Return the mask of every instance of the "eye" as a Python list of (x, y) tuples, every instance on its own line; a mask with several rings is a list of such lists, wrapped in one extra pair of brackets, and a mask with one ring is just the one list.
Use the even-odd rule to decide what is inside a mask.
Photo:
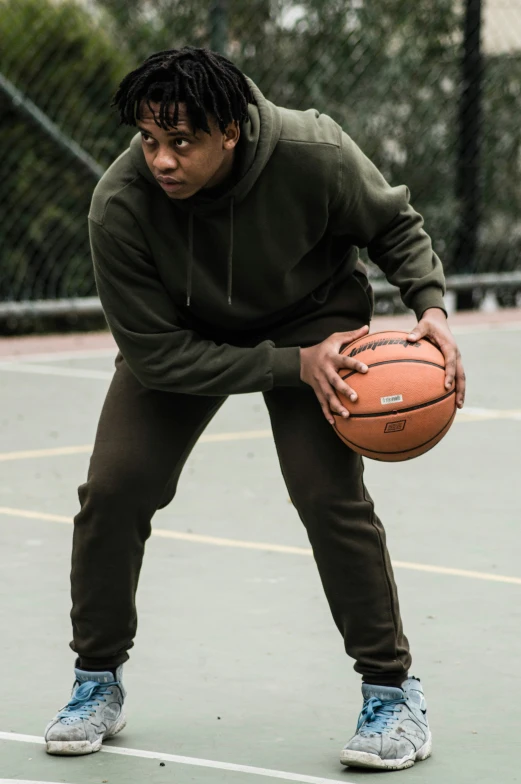
[(179, 137), (174, 140), (174, 146), (176, 146), (180, 149), (186, 149), (184, 148), (190, 144), (190, 142), (186, 139), (184, 139)]
[(143, 141), (147, 146), (151, 146), (155, 141), (152, 137), (147, 134), (143, 133), (142, 132), (141, 137)]

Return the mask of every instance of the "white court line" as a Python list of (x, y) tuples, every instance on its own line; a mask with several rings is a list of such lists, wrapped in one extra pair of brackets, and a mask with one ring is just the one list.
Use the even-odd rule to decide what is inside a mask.
[[(15, 362), (4, 363), (0, 362), (0, 371), (66, 377), (91, 379), (109, 381), (113, 378), (114, 372), (59, 367), (42, 364), (26, 364)], [(488, 419), (508, 419), (521, 422), (521, 410), (501, 410), (465, 407), (462, 411), (458, 412), (458, 416), (456, 420), (461, 422), (480, 421)], [(244, 438), (266, 437), (271, 436), (271, 431), (259, 431), (264, 433), (264, 436), (255, 435), (258, 431), (248, 431), (249, 435), (245, 434), (244, 436), (239, 433), (229, 438), (209, 438), (201, 437), (200, 441), (242, 440)], [(7, 459), (2, 457), (0, 452), (0, 460)], [(61, 454), (57, 450), (54, 454)], [(62, 452), (65, 454), (74, 452)]]
[(450, 316), (449, 318), (449, 325), (452, 333), (456, 335), (461, 334), (476, 334), (490, 332), (514, 332), (521, 331), (521, 322), (507, 322), (502, 324), (498, 323), (494, 323), (469, 325), (456, 325), (450, 323)]
[[(209, 760), (135, 749), (129, 749), (121, 747), (113, 747), (105, 745), (101, 747), (102, 752), (182, 764), (257, 775), (289, 781), (300, 782), (304, 784), (354, 784), (345, 780), (337, 780), (256, 767)], [(0, 732), (0, 740), (8, 740), (31, 743), (35, 743), (43, 745), (44, 741), (42, 737), (25, 735), (7, 732)], [(32, 782), (31, 784), (49, 784), (46, 782)], [(18, 779), (15, 784), (23, 784)], [(6, 780), (0, 779), (0, 783)]]
[[(70, 359), (87, 358), (100, 358), (117, 355), (118, 349), (115, 344), (113, 348), (57, 351), (44, 354), (30, 354), (26, 355), (14, 354), (0, 356), (0, 370), (71, 377), (90, 378), (101, 380), (107, 380), (113, 378), (113, 372), (93, 371), (68, 368), (60, 368), (47, 365), (45, 369), (30, 363), (44, 363), (50, 360), (63, 361)], [(491, 323), (464, 325), (451, 325), (451, 331), (456, 335), (502, 332), (516, 332), (521, 330), (521, 321), (517, 322)]]
[[(277, 544), (273, 543), (238, 540), (157, 528), (152, 528), (152, 537), (164, 538), (231, 548), (298, 555), (310, 557), (312, 553), (311, 548)], [(521, 578), (462, 569), (410, 562), (396, 561), (392, 560), (392, 564), (394, 568), (461, 577), (496, 582), (521, 585)], [(72, 525), (73, 521), (72, 517), (41, 512), (4, 507), (0, 507), (0, 515), (11, 516), (21, 518), (42, 520)]]
[[(0, 355), (0, 364), (4, 362), (14, 362), (19, 363), (32, 362), (65, 361), (70, 359), (115, 357), (118, 351), (118, 347), (115, 343), (112, 347), (93, 349), (59, 350), (45, 353), (25, 354), (10, 354)], [(451, 330), (454, 334), (468, 334), (488, 332), (506, 332), (521, 331), (521, 321), (498, 323), (488, 323), (464, 325), (450, 324)], [(414, 326), (413, 320), (410, 327)]]
[[(29, 781), (30, 780), (25, 780), (15, 779), (17, 780), (10, 779), (6, 779), (0, 778), (0, 784), (58, 784), (55, 782), (51, 782), (38, 780), (38, 781), (33, 780)], [(63, 780), (60, 784), (64, 784)]]
[(110, 348), (88, 349), (84, 349), (56, 351), (47, 353), (25, 354), (10, 354), (0, 355), (0, 362), (8, 361), (11, 362), (45, 362), (51, 360), (60, 361), (64, 361), (72, 359), (80, 359), (101, 358), (113, 356), (115, 357), (119, 348), (115, 345)]
[(113, 378), (114, 372), (58, 367), (42, 364), (43, 365), (33, 364), (26, 364), (15, 362), (0, 362), (0, 370), (9, 372), (58, 376), (96, 379), (101, 380), (109, 380)]

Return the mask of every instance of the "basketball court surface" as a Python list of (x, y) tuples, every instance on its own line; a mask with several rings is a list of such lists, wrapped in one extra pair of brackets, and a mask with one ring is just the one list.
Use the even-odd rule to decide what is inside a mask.
[[(330, 616), (306, 535), (282, 482), (262, 395), (232, 396), (207, 429), (187, 463), (175, 501), (155, 516), (138, 591), (139, 628), (135, 647), (124, 670), (128, 727), (96, 754), (77, 758), (50, 757), (43, 752), (43, 727), (68, 700), (73, 679), (74, 654), (70, 651), (69, 582), (72, 519), (78, 510), (77, 488), (85, 479), (97, 422), (117, 352), (109, 334), (0, 339), (0, 560), (1, 622), (0, 783), (35, 784), (267, 784), (274, 781), (357, 784), (388, 775), (394, 784), (482, 784), (519, 782), (521, 585), (520, 445), (521, 441), (521, 310), (459, 316), (450, 319), (464, 358), (468, 380), (467, 402), (445, 439), (428, 454), (405, 463), (385, 464), (366, 460), (366, 481), (386, 530), (413, 660), (412, 673), (424, 683), (434, 741), (434, 756), (406, 771), (381, 773), (342, 767), (338, 753), (353, 733), (362, 703), (359, 680)], [(374, 320), (371, 331), (413, 327), (411, 317)]]

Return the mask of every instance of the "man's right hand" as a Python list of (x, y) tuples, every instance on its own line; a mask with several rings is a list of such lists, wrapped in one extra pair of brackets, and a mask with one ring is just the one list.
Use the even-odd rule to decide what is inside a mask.
[(353, 370), (363, 373), (368, 372), (368, 367), (360, 361), (339, 353), (342, 347), (368, 334), (369, 330), (367, 325), (355, 331), (335, 333), (321, 343), (307, 348), (301, 348), (301, 380), (310, 385), (315, 392), (325, 417), (330, 424), (334, 424), (333, 414), (339, 414), (344, 417), (348, 417), (349, 413), (343, 406), (336, 393), (340, 392), (346, 397), (354, 402), (357, 398), (356, 392), (342, 380), (339, 374), (340, 370)]

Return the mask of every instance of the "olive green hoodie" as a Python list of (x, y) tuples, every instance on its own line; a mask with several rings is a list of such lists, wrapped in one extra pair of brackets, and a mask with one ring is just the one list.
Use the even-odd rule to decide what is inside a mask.
[[(106, 318), (120, 350), (135, 376), (146, 387), (171, 392), (217, 395), (269, 390), (275, 386), (300, 386), (300, 347), (278, 347), (269, 339), (271, 326), (291, 319), (293, 309), (329, 280), (336, 286), (355, 287), (353, 272), (358, 262), (358, 248), (367, 247), (370, 258), (382, 269), (389, 281), (399, 287), (404, 302), (420, 317), (428, 307), (443, 307), (444, 279), (441, 265), (422, 226), (422, 218), (410, 205), (406, 186), (392, 188), (341, 127), (328, 116), (311, 109), (303, 112), (275, 106), (250, 82), (257, 105), (249, 104), (249, 120), (242, 123), (233, 176), (221, 189), (202, 190), (187, 200), (170, 199), (150, 172), (141, 149), (140, 133), (133, 137), (129, 148), (116, 159), (95, 187), (89, 217), (90, 238), (97, 287)], [(257, 345), (244, 345), (244, 334), (259, 334)]]

